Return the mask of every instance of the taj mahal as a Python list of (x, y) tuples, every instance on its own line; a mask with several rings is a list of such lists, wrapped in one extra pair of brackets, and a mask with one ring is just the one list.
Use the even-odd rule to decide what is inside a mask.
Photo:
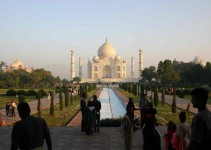
[[(79, 61), (79, 72), (78, 74), (81, 79), (81, 83), (88, 82), (96, 82), (94, 83), (103, 82), (137, 82), (140, 80), (142, 71), (143, 69), (143, 57), (142, 52), (143, 52), (140, 48), (139, 53), (139, 77), (135, 77), (135, 72), (134, 57), (131, 57), (131, 67), (130, 69), (131, 73), (130, 78), (127, 77), (127, 73), (126, 60), (122, 59), (121, 58), (117, 53), (115, 49), (106, 39), (105, 43), (100, 46), (98, 50), (97, 55), (94, 56), (92, 60), (88, 60), (87, 65), (87, 78), (82, 78), (83, 70), (83, 66), (82, 59), (80, 56)], [(75, 52), (73, 48), (71, 51), (71, 60), (70, 65), (71, 81), (75, 76), (76, 78), (75, 65)]]

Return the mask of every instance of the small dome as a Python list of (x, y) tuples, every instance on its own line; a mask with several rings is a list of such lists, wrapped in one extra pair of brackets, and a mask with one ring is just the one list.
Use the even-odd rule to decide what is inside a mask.
[(106, 41), (98, 50), (98, 55), (100, 59), (109, 58), (111, 57), (114, 58), (116, 57), (116, 51), (113, 47), (112, 45), (107, 42), (107, 38)]
[(24, 68), (24, 64), (19, 60), (17, 59), (13, 64), (12, 63), (10, 67), (13, 68)]
[(121, 58), (118, 54), (115, 58), (117, 60), (121, 60)]
[(99, 58), (96, 54), (93, 58), (93, 60), (99, 60)]
[(206, 64), (200, 57), (196, 56), (194, 60), (193, 59), (192, 63), (197, 64), (199, 64), (203, 67), (207, 66), (206, 65)]

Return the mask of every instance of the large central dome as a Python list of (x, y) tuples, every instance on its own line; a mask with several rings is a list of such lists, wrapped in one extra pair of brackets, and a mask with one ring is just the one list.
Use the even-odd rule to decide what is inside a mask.
[(98, 50), (98, 55), (100, 59), (111, 58), (109, 57), (115, 58), (116, 56), (116, 51), (113, 47), (112, 45), (107, 42), (107, 38), (106, 41)]

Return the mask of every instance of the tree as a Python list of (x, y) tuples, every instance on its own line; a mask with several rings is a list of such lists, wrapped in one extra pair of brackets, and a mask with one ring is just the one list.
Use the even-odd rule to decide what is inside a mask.
[(60, 110), (63, 111), (63, 94), (62, 96), (63, 92), (62, 94), (62, 88), (60, 86), (59, 91), (59, 98)]
[(157, 74), (156, 67), (152, 66), (148, 67), (150, 68), (145, 68), (142, 72), (142, 76), (144, 79), (149, 81), (150, 83), (154, 77), (156, 79), (157, 78)]
[(68, 107), (69, 105), (69, 92), (68, 87), (65, 87), (65, 107)]
[(156, 87), (154, 90), (154, 105), (157, 106), (158, 106), (159, 97), (158, 96), (158, 91)]
[(37, 93), (38, 105), (37, 106), (38, 116), (41, 117), (41, 94), (40, 89)]
[(173, 95), (172, 108), (172, 113), (176, 113), (176, 89), (174, 87), (173, 91)]
[(164, 106), (165, 102), (165, 90), (163, 86), (162, 88), (162, 106)]
[(75, 77), (74, 76), (73, 81), (79, 83), (81, 80), (81, 78), (79, 77)]
[(158, 69), (157, 70), (158, 74), (158, 78), (159, 78), (161, 82), (163, 87), (167, 86), (166, 85), (166, 83), (175, 83), (179, 81), (180, 81), (180, 77), (179, 73), (174, 70), (171, 60), (167, 60), (169, 59), (165, 60), (164, 62), (160, 61), (158, 65)]
[(54, 114), (54, 95), (52, 91), (50, 93), (51, 98), (50, 111), (50, 115), (53, 116)]

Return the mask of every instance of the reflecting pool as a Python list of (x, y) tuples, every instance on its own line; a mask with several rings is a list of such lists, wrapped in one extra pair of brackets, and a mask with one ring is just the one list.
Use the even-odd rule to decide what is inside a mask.
[(98, 99), (101, 101), (101, 119), (112, 118), (117, 118), (122, 117), (124, 116), (126, 112), (125, 107), (126, 107), (124, 103), (122, 101), (115, 93), (111, 88), (103, 88), (103, 89)]

